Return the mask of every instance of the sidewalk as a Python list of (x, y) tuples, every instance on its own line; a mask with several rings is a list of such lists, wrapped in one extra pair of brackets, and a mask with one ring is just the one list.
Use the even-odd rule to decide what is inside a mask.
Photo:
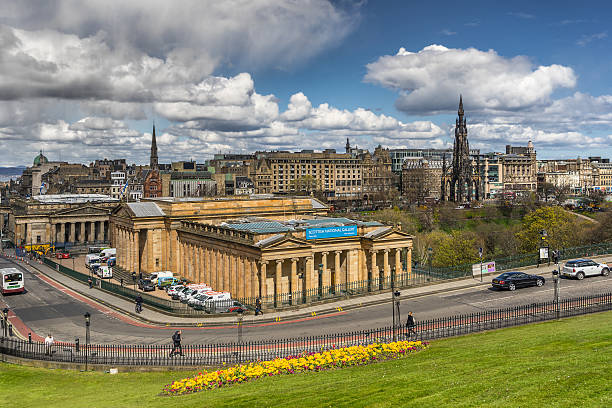
[[(161, 326), (234, 326), (237, 322), (237, 316), (233, 315), (223, 316), (179, 317), (167, 315), (150, 309), (145, 306), (141, 314), (135, 314), (133, 302), (95, 288), (91, 289), (86, 284), (71, 278), (49, 267), (34, 260), (28, 265), (24, 262), (9, 258), (13, 262), (35, 274), (40, 274), (88, 299), (95, 302), (102, 308), (106, 307), (129, 317), (134, 320), (147, 324)], [(259, 324), (283, 321), (314, 318), (317, 316), (342, 313), (346, 310), (384, 303), (391, 301), (390, 291), (383, 293), (361, 296), (329, 303), (313, 305), (296, 310), (292, 310), (276, 312), (267, 312), (263, 315), (257, 316), (250, 314), (244, 315), (243, 323), (254, 323)], [(404, 300), (439, 293), (474, 287), (490, 285), (491, 275), (485, 275), (482, 283), (479, 279), (467, 278), (449, 281), (432, 282), (430, 285), (398, 289), (401, 293), (400, 299)], [(513, 269), (528, 273), (541, 275), (550, 280), (555, 265), (538, 267), (534, 266)], [(612, 260), (612, 255), (591, 257), (591, 259), (610, 264)], [(67, 292), (71, 297), (80, 297)], [(497, 272), (493, 274), (495, 276), (502, 272)]]

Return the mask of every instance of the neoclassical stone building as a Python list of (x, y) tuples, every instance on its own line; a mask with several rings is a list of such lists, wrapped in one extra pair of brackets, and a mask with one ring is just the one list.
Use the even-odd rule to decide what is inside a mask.
[(212, 200), (208, 199), (152, 199), (139, 203), (125, 203), (111, 215), (112, 242), (117, 248), (117, 261), (119, 266), (128, 271), (148, 273), (156, 271), (169, 270), (190, 281), (207, 283), (215, 290), (228, 291), (238, 298), (275, 296), (279, 301), (282, 294), (306, 292), (317, 288), (391, 276), (391, 268), (400, 274), (405, 264), (410, 273), (412, 237), (396, 228), (375, 222), (366, 223), (343, 218), (326, 218), (327, 208), (315, 199), (301, 197), (297, 198), (265, 198)]
[(108, 196), (97, 194), (63, 194), (61, 195), (42, 195), (36, 196), (31, 199), (12, 199), (8, 216), (8, 238), (16, 245), (52, 244), (59, 247), (83, 244), (109, 242), (109, 218), (112, 210), (118, 205), (119, 201)]

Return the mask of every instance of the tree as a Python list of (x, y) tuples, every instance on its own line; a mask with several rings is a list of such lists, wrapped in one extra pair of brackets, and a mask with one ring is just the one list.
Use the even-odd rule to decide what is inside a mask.
[(535, 251), (541, 246), (542, 238), (542, 231), (547, 231), (547, 236), (544, 242), (552, 249), (554, 249), (571, 246), (577, 243), (577, 235), (575, 231), (579, 224), (571, 215), (562, 208), (557, 206), (553, 207), (543, 207), (529, 213), (525, 216), (520, 230), (516, 235), (522, 251), (527, 252)]
[(412, 257), (414, 261), (421, 265), (426, 265), (428, 262), (428, 248), (432, 248), (435, 252), (442, 242), (448, 238), (449, 234), (438, 230), (427, 233), (422, 233), (416, 234), (413, 243), (413, 252)]
[(298, 193), (304, 193), (308, 195), (312, 194), (313, 192), (321, 190), (319, 181), (311, 175), (306, 175), (301, 177), (291, 180), (290, 185), (292, 190), (296, 191)]
[(592, 204), (596, 206), (599, 206), (604, 200), (606, 195), (604, 191), (598, 190), (592, 190), (589, 194), (589, 198)]
[(461, 265), (469, 263), (474, 263), (479, 260), (476, 237), (472, 232), (452, 231), (451, 234), (446, 236), (439, 244), (433, 253), (432, 265), (438, 267)]

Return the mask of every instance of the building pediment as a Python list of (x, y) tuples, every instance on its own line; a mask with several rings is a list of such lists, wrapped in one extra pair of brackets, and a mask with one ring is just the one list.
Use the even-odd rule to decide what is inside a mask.
[(363, 237), (375, 241), (383, 241), (400, 240), (410, 239), (414, 238), (409, 234), (395, 229), (391, 227), (382, 227), (368, 233)]
[(116, 217), (123, 218), (132, 218), (134, 215), (132, 211), (126, 205), (122, 204), (113, 210), (112, 215)]
[(61, 210), (53, 214), (55, 216), (71, 216), (92, 215), (105, 215), (103, 216), (109, 215), (110, 211), (109, 209), (101, 208), (93, 206), (88, 205), (83, 207)]
[(290, 234), (278, 234), (258, 242), (256, 246), (260, 247), (263, 250), (295, 249), (307, 249), (311, 247), (308, 243), (302, 240), (297, 238)]

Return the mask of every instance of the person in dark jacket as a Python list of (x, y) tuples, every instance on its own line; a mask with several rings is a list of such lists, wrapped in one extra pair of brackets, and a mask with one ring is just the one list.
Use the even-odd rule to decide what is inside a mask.
[(416, 338), (415, 326), (416, 326), (412, 311), (410, 311), (408, 315), (407, 321), (406, 324), (407, 332), (406, 334), (408, 339), (410, 338), (413, 333)]
[(183, 351), (182, 353), (181, 338), (182, 331), (178, 330), (173, 334), (172, 338), (173, 344), (173, 348), (170, 354), (170, 358), (177, 354), (181, 355), (179, 356), (184, 356)]
[(139, 313), (143, 310), (142, 309), (143, 299), (141, 295), (140, 294), (136, 297), (135, 301), (136, 305), (136, 312)]
[(258, 296), (256, 299), (255, 308), (255, 316), (259, 315), (260, 314), (264, 315), (263, 314), (261, 310), (261, 300)]

